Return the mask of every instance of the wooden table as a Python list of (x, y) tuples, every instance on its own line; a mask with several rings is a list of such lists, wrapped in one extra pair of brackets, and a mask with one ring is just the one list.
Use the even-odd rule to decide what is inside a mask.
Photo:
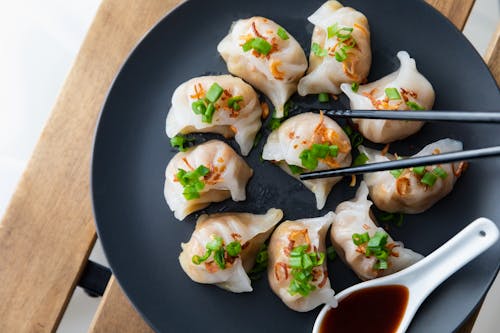
[[(92, 140), (99, 111), (114, 77), (129, 53), (144, 34), (181, 0), (103, 0), (54, 108), (0, 226), (0, 332), (51, 332), (56, 330), (96, 240), (96, 233), (92, 214), (89, 183)], [(150, 332), (151, 330), (132, 307), (113, 277), (109, 283), (89, 332)], [(463, 28), (475, 0), (428, 0), (428, 2), (444, 14), (459, 28)], [(500, 30), (497, 29), (493, 42), (485, 58), (499, 83), (500, 80), (500, 53), (499, 40)], [(463, 331), (470, 332), (475, 316)]]

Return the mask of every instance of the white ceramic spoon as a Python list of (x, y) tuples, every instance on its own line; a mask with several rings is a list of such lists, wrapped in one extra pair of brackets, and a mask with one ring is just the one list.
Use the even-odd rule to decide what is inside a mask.
[[(425, 258), (411, 266), (399, 272), (383, 277), (357, 284), (340, 292), (336, 297), (340, 301), (354, 292), (364, 288), (391, 285), (402, 285), (408, 288), (409, 296), (407, 306), (396, 333), (405, 332), (418, 308), (432, 291), (450, 276), (470, 261), (486, 250), (496, 242), (499, 236), (499, 231), (496, 225), (490, 219), (480, 218), (471, 223), (446, 243)], [(331, 307), (326, 304), (316, 319), (313, 329), (313, 333), (319, 333), (321, 324), (327, 312)]]

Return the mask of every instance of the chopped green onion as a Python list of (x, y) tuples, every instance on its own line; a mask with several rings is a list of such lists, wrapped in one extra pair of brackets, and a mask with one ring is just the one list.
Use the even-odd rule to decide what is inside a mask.
[(205, 103), (203, 100), (198, 100), (192, 103), (192, 109), (195, 114), (203, 114), (206, 112), (206, 108)]
[(393, 175), (396, 179), (400, 177), (404, 170), (405, 169), (397, 169), (393, 170), (390, 170), (391, 175)]
[(415, 174), (421, 176), (425, 173), (425, 166), (421, 166), (419, 167), (413, 167), (412, 169)]
[(349, 125), (347, 125), (343, 127), (344, 132), (346, 133), (350, 140), (352, 149), (356, 149), (357, 147), (363, 143), (364, 139), (359, 133), (354, 131)]
[(338, 51), (335, 52), (335, 59), (339, 62), (343, 62), (347, 57), (347, 48), (345, 46), (341, 46)]
[(388, 237), (388, 234), (384, 232), (378, 231), (369, 239), (367, 247), (375, 251), (378, 248), (384, 247), (386, 245)]
[(257, 147), (259, 143), (262, 138), (262, 132), (258, 132), (255, 137), (253, 143), (252, 148), (253, 148)]
[(291, 275), (292, 277), (288, 289), (289, 294), (293, 296), (294, 295), (299, 294), (303, 296), (308, 296), (310, 292), (316, 289), (316, 285), (312, 284), (314, 267), (321, 266), (324, 262), (325, 254), (320, 252), (316, 253), (317, 252), (306, 253), (308, 245), (302, 245), (291, 249), (288, 265), (291, 269)]
[(317, 168), (318, 164), (318, 159), (322, 159), (329, 156), (334, 157), (338, 157), (338, 146), (334, 145), (322, 144), (313, 144), (310, 149), (303, 150), (299, 156), (301, 160), (302, 164), (306, 169), (313, 170)]
[(243, 101), (243, 96), (234, 96), (229, 98), (227, 103), (230, 108), (237, 111), (241, 109), (241, 107), (239, 104), (239, 102)]
[(262, 244), (258, 253), (256, 257), (254, 267), (250, 270), (248, 274), (250, 278), (250, 279), (255, 280), (260, 278), (262, 274), (262, 272), (266, 271), (268, 262), (268, 257), (267, 246), (266, 244)]
[(221, 269), (225, 269), (225, 259), (224, 254), (225, 252), (223, 247), (220, 248), (214, 252), (214, 260), (219, 267)]
[(292, 101), (289, 101), (285, 103), (283, 116), (282, 118), (278, 118), (274, 115), (276, 115), (276, 111), (273, 111), (273, 115), (269, 121), (268, 126), (269, 130), (274, 130), (280, 127), (281, 124), (285, 119), (288, 116), (289, 112), (293, 106)]
[(311, 51), (317, 56), (320, 57), (324, 57), (328, 54), (327, 50), (323, 49), (318, 43), (314, 42), (311, 47)]
[(430, 187), (432, 187), (435, 183), (438, 177), (434, 173), (430, 172), (426, 172), (420, 181), (424, 184)]
[(345, 27), (343, 27), (339, 29), (336, 34), (338, 39), (342, 41), (344, 41), (350, 38), (353, 30), (353, 28)]
[(338, 31), (338, 23), (336, 23), (333, 25), (328, 27), (327, 29), (328, 39), (329, 39), (336, 36)]
[(329, 97), (328, 93), (320, 93), (318, 96), (318, 98), (319, 102), (323, 102), (321, 103), (327, 102), (329, 101)]
[(213, 103), (209, 103), (205, 112), (202, 116), (202, 122), (207, 123), (211, 123), (212, 121), (213, 115), (215, 112), (215, 106)]
[(418, 111), (425, 110), (425, 108), (417, 103), (412, 101), (407, 101), (406, 103), (410, 108), (412, 110)]
[(244, 52), (246, 52), (252, 49), (253, 49), (259, 53), (264, 55), (268, 55), (272, 48), (271, 44), (265, 40), (259, 37), (256, 37), (249, 40), (244, 44), (242, 46)]
[(359, 88), (359, 83), (355, 82), (354, 81), (351, 85), (351, 88), (353, 92), (357, 92)]
[(172, 147), (177, 148), (179, 151), (184, 152), (187, 150), (186, 145), (188, 143), (194, 141), (194, 139), (193, 138), (189, 138), (179, 134), (170, 139), (170, 143)]
[(198, 265), (205, 261), (209, 258), (212, 253), (212, 250), (208, 250), (204, 255), (200, 257), (199, 255), (194, 255), (192, 258), (192, 262), (197, 265)]
[(354, 132), (352, 128), (348, 125), (347, 125), (343, 127), (342, 128), (346, 134), (350, 137), (353, 133)]
[(206, 244), (206, 248), (209, 250), (213, 250), (213, 251), (217, 250), (221, 248), (223, 244), (223, 240), (222, 237), (218, 236), (213, 236), (213, 237), (212, 241), (211, 241)]
[(231, 257), (235, 257), (239, 255), (242, 249), (240, 242), (236, 241), (233, 241), (226, 246), (226, 250), (229, 256), (230, 255)]
[(367, 155), (363, 153), (361, 153), (356, 157), (352, 166), (357, 166), (366, 164), (366, 163), (369, 159)]
[(378, 260), (374, 265), (374, 269), (379, 270), (384, 270), (388, 268), (388, 262), (385, 260)]
[(220, 98), (224, 90), (220, 85), (215, 82), (214, 82), (209, 89), (206, 94), (206, 98), (211, 102), (214, 103)]
[(334, 260), (336, 256), (336, 252), (333, 246), (329, 246), (327, 249), (327, 256), (330, 261), (333, 261)]
[(357, 245), (361, 245), (369, 241), (370, 238), (368, 232), (364, 232), (366, 233), (360, 234), (356, 233), (352, 235), (352, 239), (354, 244)]
[(446, 179), (448, 177), (448, 173), (443, 169), (440, 167), (436, 167), (433, 171), (434, 174), (438, 176), (438, 177), (442, 179)]
[(302, 246), (298, 246), (292, 249), (291, 253), (290, 251), (290, 256), (293, 257), (301, 257), (305, 252), (308, 246), (309, 245), (300, 245)]
[(304, 169), (298, 166), (294, 165), (292, 165), (288, 164), (289, 169), (291, 170), (292, 174), (299, 174), (305, 171), (304, 170)]
[(400, 94), (399, 93), (397, 88), (385, 88), (385, 93), (389, 99), (390, 100), (400, 100), (401, 98)]
[(188, 172), (182, 169), (178, 169), (178, 173), (176, 174), (176, 178), (184, 188), (183, 194), (186, 199), (189, 200), (195, 199), (200, 197), (199, 192), (204, 188), (205, 184), (200, 178), (209, 173), (209, 169), (202, 165), (200, 165), (197, 169)]
[(277, 31), (277, 35), (283, 40), (288, 40), (289, 38), (289, 37), (286, 31), (281, 27), (279, 27)]

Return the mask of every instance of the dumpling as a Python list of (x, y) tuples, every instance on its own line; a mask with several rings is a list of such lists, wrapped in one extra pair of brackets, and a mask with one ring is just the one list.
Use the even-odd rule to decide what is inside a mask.
[[(441, 199), (451, 192), (456, 181), (460, 175), (464, 167), (464, 162), (460, 163), (444, 164), (436, 166), (421, 167), (408, 169), (370, 173), (365, 174), (364, 178), (369, 189), (371, 198), (377, 207), (382, 210), (389, 212), (397, 212), (411, 214), (420, 213), (428, 209)], [(414, 157), (459, 151), (463, 150), (463, 144), (459, 141), (448, 139), (442, 139), (426, 146), (419, 152), (412, 157)], [(361, 146), (358, 149), (368, 157), (367, 163), (382, 162), (395, 159), (395, 156), (389, 154), (381, 155), (381, 152)]]
[(370, 69), (371, 63), (370, 31), (367, 18), (361, 13), (350, 7), (343, 7), (338, 1), (328, 1), (307, 19), (314, 25), (311, 50), (309, 58), (309, 68), (306, 76), (301, 79), (298, 86), (298, 93), (303, 96), (310, 94), (326, 93), (341, 94), (340, 83), (361, 83), (365, 81)]
[[(339, 125), (333, 120), (321, 114), (309, 113), (303, 113), (288, 119), (276, 130), (269, 135), (262, 154), (263, 159), (276, 162), (285, 172), (298, 179), (298, 174), (305, 171), (322, 170), (349, 166), (351, 162), (351, 147), (349, 139)], [(317, 209), (322, 209), (332, 188), (342, 177), (327, 178), (303, 181), (302, 182), (307, 188), (313, 192), (316, 198)]]
[[(339, 255), (353, 270), (361, 280), (367, 280), (391, 274), (401, 270), (413, 264), (423, 258), (423, 256), (411, 250), (404, 247), (402, 243), (394, 241), (383, 228), (378, 227), (371, 216), (370, 209), (372, 202), (367, 199), (368, 189), (365, 183), (362, 181), (354, 199), (340, 203), (336, 210), (330, 233), (332, 244)], [(371, 239), (373, 243), (368, 248), (368, 243)]]
[(217, 49), (227, 64), (229, 72), (244, 79), (269, 97), (276, 110), (275, 118), (282, 118), (284, 114), (284, 105), (292, 94), (296, 92), (299, 79), (303, 76), (307, 68), (307, 60), (302, 48), (292, 35), (273, 21), (263, 17), (250, 17), (252, 18), (239, 20), (233, 24), (228, 35), (219, 43)]
[(251, 282), (247, 274), (254, 265), (255, 258), (261, 246), (269, 236), (273, 228), (283, 218), (283, 211), (274, 208), (269, 210), (263, 215), (258, 215), (247, 213), (224, 213), (200, 216), (197, 222), (196, 227), (189, 241), (181, 244), (183, 250), (179, 257), (181, 267), (192, 280), (199, 283), (214, 284), (229, 291), (237, 293), (252, 291)]
[[(349, 97), (351, 109), (378, 110), (431, 110), (434, 103), (435, 94), (431, 83), (417, 70), (415, 61), (406, 51), (401, 51), (396, 54), (401, 63), (400, 67), (397, 71), (369, 84), (359, 86), (357, 92), (353, 91), (351, 85), (342, 83), (341, 87), (342, 91)], [(408, 121), (373, 119), (354, 119), (353, 122), (357, 125), (359, 130), (363, 136), (373, 142), (380, 143), (388, 143), (405, 138), (419, 131), (424, 123), (419, 121)]]
[(177, 153), (171, 160), (166, 169), (166, 177), (164, 189), (164, 194), (168, 205), (177, 219), (181, 220), (191, 213), (204, 208), (213, 202), (219, 202), (231, 197), (235, 201), (242, 201), (246, 199), (245, 186), (254, 172), (246, 163), (230, 146), (219, 140), (212, 140), (185, 151)]
[[(257, 94), (252, 87), (239, 78), (228, 75), (206, 76), (194, 78), (180, 85), (175, 91), (172, 98), (172, 104), (166, 120), (166, 132), (169, 137), (173, 137), (179, 133), (184, 134), (194, 132), (212, 132), (222, 134), (227, 138), (234, 137), (240, 147), (242, 155), (248, 155), (252, 147), (254, 139), (261, 126), (261, 119), (262, 111)], [(214, 104), (214, 108), (208, 105)], [(203, 100), (208, 97), (208, 101)]]
[(280, 224), (273, 233), (268, 248), (268, 279), (272, 290), (288, 307), (296, 311), (303, 312), (309, 311), (322, 304), (328, 304), (335, 307), (337, 303), (328, 276), (325, 258), (325, 239), (327, 231), (335, 216), (332, 211), (322, 217), (287, 221)]

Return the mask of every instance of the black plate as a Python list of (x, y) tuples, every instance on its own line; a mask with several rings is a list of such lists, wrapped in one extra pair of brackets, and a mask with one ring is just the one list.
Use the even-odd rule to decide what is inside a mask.
[[(240, 332), (309, 332), (320, 308), (308, 313), (297, 313), (290, 310), (272, 293), (265, 278), (255, 282), (253, 293), (233, 294), (213, 286), (196, 284), (185, 275), (178, 263), (181, 242), (187, 241), (194, 228), (195, 215), (182, 222), (175, 220), (163, 197), (164, 169), (174, 154), (164, 130), (172, 93), (179, 84), (193, 77), (209, 73), (227, 73), (226, 67), (216, 50), (217, 44), (227, 33), (233, 20), (260, 14), (273, 19), (292, 33), (308, 53), (312, 26), (306, 20), (324, 1), (283, 0), (265, 1), (191, 0), (179, 7), (158, 23), (130, 56), (113, 85), (103, 109), (96, 136), (92, 170), (92, 186), (94, 209), (100, 238), (113, 271), (124, 290), (136, 307), (156, 330), (163, 332), (212, 332), (236, 329)], [(422, 1), (383, 0), (379, 1), (353, 0), (344, 3), (360, 10), (368, 17), (372, 33), (373, 62), (369, 81), (374, 80), (398, 68), (397, 51), (406, 50), (416, 59), (418, 68), (432, 83), (437, 94), (435, 109), (498, 110), (500, 99), (498, 88), (481, 58), (459, 31), (440, 14)], [(475, 218), (485, 216), (500, 222), (498, 198), (500, 158), (473, 162), (450, 195), (424, 214), (407, 217), (403, 227), (389, 229), (393, 236), (418, 252), (428, 255)], [(246, 211), (261, 214), (271, 207), (282, 208), (288, 219), (318, 216), (334, 209), (339, 202), (353, 197), (355, 189), (349, 188), (346, 179), (334, 188), (323, 211), (317, 211), (312, 193), (271, 164), (258, 161), (267, 132), (261, 143), (246, 160), (256, 172), (247, 188), (247, 200), (241, 204), (228, 201), (211, 206), (207, 211)], [(410, 328), (409, 332), (451, 332), (468, 316), (486, 292), (498, 270), (500, 258), (499, 243), (449, 279), (431, 295), (418, 312)], [(466, 149), (499, 144), (498, 125), (428, 124), (416, 135), (392, 147), (408, 154), (437, 139), (448, 137), (463, 140)], [(337, 292), (359, 281), (347, 267), (338, 260), (328, 267), (332, 284)], [(346, 101), (343, 97), (337, 104), (346, 108)], [(228, 142), (239, 151), (233, 141)]]

